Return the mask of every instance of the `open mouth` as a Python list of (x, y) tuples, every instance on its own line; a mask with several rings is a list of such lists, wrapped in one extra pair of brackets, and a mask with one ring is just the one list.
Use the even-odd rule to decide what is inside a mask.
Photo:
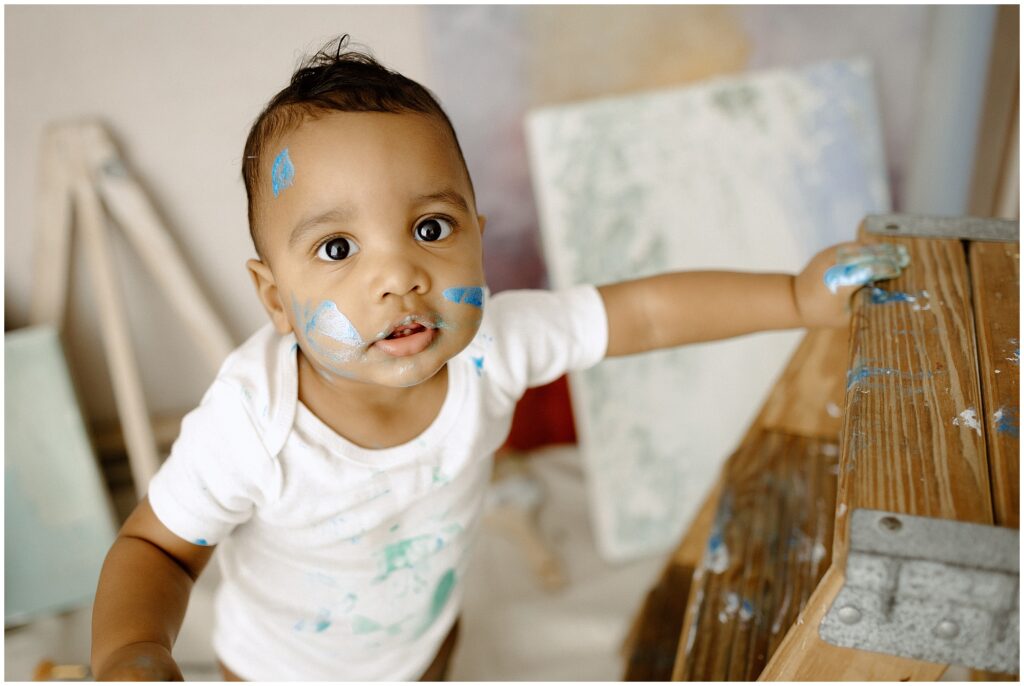
[(394, 340), (417, 334), (427, 330), (427, 328), (421, 324), (414, 322), (413, 323), (402, 325), (396, 328), (385, 340)]
[(373, 345), (390, 356), (401, 357), (413, 355), (423, 351), (432, 343), (438, 333), (436, 329), (411, 318), (397, 325), (387, 336), (376, 341)]

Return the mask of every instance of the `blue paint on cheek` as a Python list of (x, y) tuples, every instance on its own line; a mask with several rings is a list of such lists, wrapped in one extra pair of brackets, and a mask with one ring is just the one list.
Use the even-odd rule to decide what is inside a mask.
[(273, 163), (271, 176), (273, 193), (276, 198), (284, 189), (293, 185), (295, 172), (294, 166), (290, 158), (288, 148), (286, 148), (278, 154)]
[(443, 291), (443, 297), (452, 302), (471, 305), (482, 309), (484, 296), (482, 287), (453, 287)]

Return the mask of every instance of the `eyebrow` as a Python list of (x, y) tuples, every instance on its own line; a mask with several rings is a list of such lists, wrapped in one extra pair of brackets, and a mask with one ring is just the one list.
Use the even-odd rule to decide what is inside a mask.
[[(357, 213), (353, 205), (342, 205), (304, 219), (293, 228), (289, 240), (289, 248), (294, 248), (303, 238), (307, 233), (324, 224), (351, 221)], [(469, 212), (469, 205), (463, 196), (453, 189), (445, 189), (438, 192), (420, 195), (412, 199), (415, 206), (438, 202), (449, 204), (464, 212)]]
[(342, 206), (309, 217), (299, 222), (292, 230), (289, 240), (289, 248), (293, 248), (307, 233), (321, 225), (333, 222), (343, 222), (351, 219), (356, 213), (354, 209), (350, 206)]
[(435, 193), (418, 196), (414, 201), (419, 204), (425, 204), (431, 202), (442, 202), (453, 205), (464, 212), (469, 212), (468, 204), (464, 197), (453, 189), (446, 189)]

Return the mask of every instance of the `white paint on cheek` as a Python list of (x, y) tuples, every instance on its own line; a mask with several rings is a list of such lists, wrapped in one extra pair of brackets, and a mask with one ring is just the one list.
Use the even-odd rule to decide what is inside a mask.
[(353, 324), (337, 307), (333, 301), (324, 301), (318, 308), (309, 324), (312, 329), (332, 339), (353, 347), (361, 346), (364, 342)]

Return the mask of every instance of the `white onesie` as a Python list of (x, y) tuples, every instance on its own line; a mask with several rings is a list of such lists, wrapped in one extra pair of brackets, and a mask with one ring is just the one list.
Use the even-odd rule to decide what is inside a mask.
[(268, 323), (228, 357), (198, 408), (187, 414), (170, 456), (149, 485), (149, 501), (158, 518), (176, 535), (200, 545), (216, 545), (224, 580), (217, 592), (214, 649), (227, 668), (246, 680), (416, 680), (425, 671), (458, 616), (467, 566), (491, 469), (491, 457), (507, 437), (516, 402), (527, 388), (550, 382), (568, 371), (588, 368), (602, 359), (607, 349), (607, 319), (599, 292), (589, 285), (560, 291), (505, 291), (487, 301), (480, 330), (467, 348), (448, 362), (448, 391), (439, 415), (421, 435), (402, 445), (377, 451), (359, 447), (333, 432), (299, 401), (295, 335), (279, 336)]

